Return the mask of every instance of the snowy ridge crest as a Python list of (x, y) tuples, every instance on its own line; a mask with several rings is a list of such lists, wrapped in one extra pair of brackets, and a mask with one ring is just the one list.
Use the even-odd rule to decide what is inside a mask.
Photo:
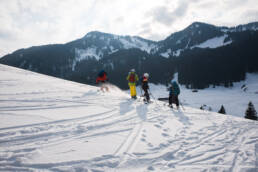
[[(87, 41), (88, 40), (95, 39), (99, 39), (105, 46), (107, 48), (113, 49), (115, 52), (114, 47), (116, 47), (119, 49), (125, 49), (138, 48), (149, 53), (150, 53), (152, 49), (153, 49), (157, 46), (156, 43), (157, 42), (146, 40), (137, 36), (123, 36), (110, 34), (98, 32), (94, 31), (96, 32), (91, 32), (86, 35), (83, 39)], [(110, 48), (111, 47), (113, 48)]]
[(239, 25), (235, 27), (229, 27), (231, 28), (225, 27), (221, 27), (220, 31), (221, 29), (221, 31), (226, 33), (227, 32), (237, 32), (252, 31), (258, 31), (258, 22), (252, 22), (254, 23), (250, 23), (245, 25)]
[(188, 49), (192, 49), (196, 47), (201, 48), (217, 48), (228, 45), (234, 42), (233, 41), (233, 40), (230, 33), (235, 32), (254, 31), (258, 31), (258, 22), (250, 23), (245, 25), (241, 25), (234, 27), (229, 28), (227, 27), (217, 27), (213, 25), (208, 24), (199, 22), (195, 22), (189, 26), (185, 29), (181, 31), (174, 33), (167, 38), (163, 41), (161, 41), (161, 45), (159, 48), (158, 53), (162, 56), (168, 58), (172, 56), (176, 57), (180, 56), (183, 51)]

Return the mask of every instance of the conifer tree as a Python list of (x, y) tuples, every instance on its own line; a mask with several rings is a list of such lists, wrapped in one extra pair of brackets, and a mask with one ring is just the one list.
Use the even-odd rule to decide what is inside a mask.
[(233, 82), (231, 80), (229, 84), (231, 88), (232, 86), (233, 88)]
[(250, 101), (248, 105), (248, 107), (245, 113), (245, 118), (249, 119), (256, 120), (258, 119), (257, 117), (257, 113), (251, 101)]
[(226, 112), (224, 106), (222, 105), (219, 111), (218, 112), (218, 113), (225, 114), (226, 114)]

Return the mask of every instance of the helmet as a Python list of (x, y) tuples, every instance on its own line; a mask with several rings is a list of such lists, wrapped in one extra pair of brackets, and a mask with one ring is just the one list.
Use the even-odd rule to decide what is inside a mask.
[(148, 73), (144, 73), (144, 75), (143, 76), (148, 78), (149, 76), (149, 74)]
[(131, 72), (135, 72), (135, 69), (131, 69)]
[(177, 81), (174, 79), (172, 79), (171, 81), (171, 85), (172, 84)]

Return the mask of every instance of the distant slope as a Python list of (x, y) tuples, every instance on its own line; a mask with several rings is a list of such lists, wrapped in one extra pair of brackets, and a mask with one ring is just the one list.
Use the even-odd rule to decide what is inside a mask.
[(0, 82), (1, 86), (0, 93), (0, 111), (1, 115), (0, 128), (0, 171), (7, 171), (129, 171), (251, 171), (257, 171), (258, 143), (257, 122), (253, 121), (196, 109), (185, 106), (185, 110), (173, 110), (163, 105), (163, 102), (158, 102), (147, 105), (138, 100), (131, 100), (129, 95), (114, 87), (109, 93), (100, 93), (99, 88), (58, 79), (3, 65), (0, 65)]
[[(254, 104), (256, 111), (258, 111), (258, 98), (257, 100), (258, 92), (258, 74), (252, 74), (248, 73), (244, 81), (238, 82), (233, 83), (233, 87), (227, 88), (222, 86), (213, 88), (212, 86), (203, 90), (195, 90), (198, 92), (194, 92), (190, 89), (184, 88), (186, 86), (180, 85), (181, 92), (179, 96), (179, 100), (184, 104), (191, 107), (199, 109), (202, 105), (204, 110), (209, 110), (213, 112), (218, 112), (222, 105), (224, 106), (227, 115), (232, 115), (238, 117), (244, 118), (246, 110), (250, 101)], [(168, 93), (165, 86), (161, 85), (155, 85), (151, 84), (150, 89), (153, 94), (156, 98), (161, 97), (168, 97)], [(140, 89), (137, 91), (140, 92)]]

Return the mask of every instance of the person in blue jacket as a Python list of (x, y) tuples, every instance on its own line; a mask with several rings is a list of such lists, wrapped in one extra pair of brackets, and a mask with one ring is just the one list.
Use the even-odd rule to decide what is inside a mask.
[(171, 83), (169, 89), (169, 105), (172, 109), (173, 108), (172, 103), (175, 103), (177, 107), (178, 110), (179, 108), (179, 101), (178, 97), (180, 93), (180, 89), (179, 86), (176, 81), (172, 80), (171, 79)]

